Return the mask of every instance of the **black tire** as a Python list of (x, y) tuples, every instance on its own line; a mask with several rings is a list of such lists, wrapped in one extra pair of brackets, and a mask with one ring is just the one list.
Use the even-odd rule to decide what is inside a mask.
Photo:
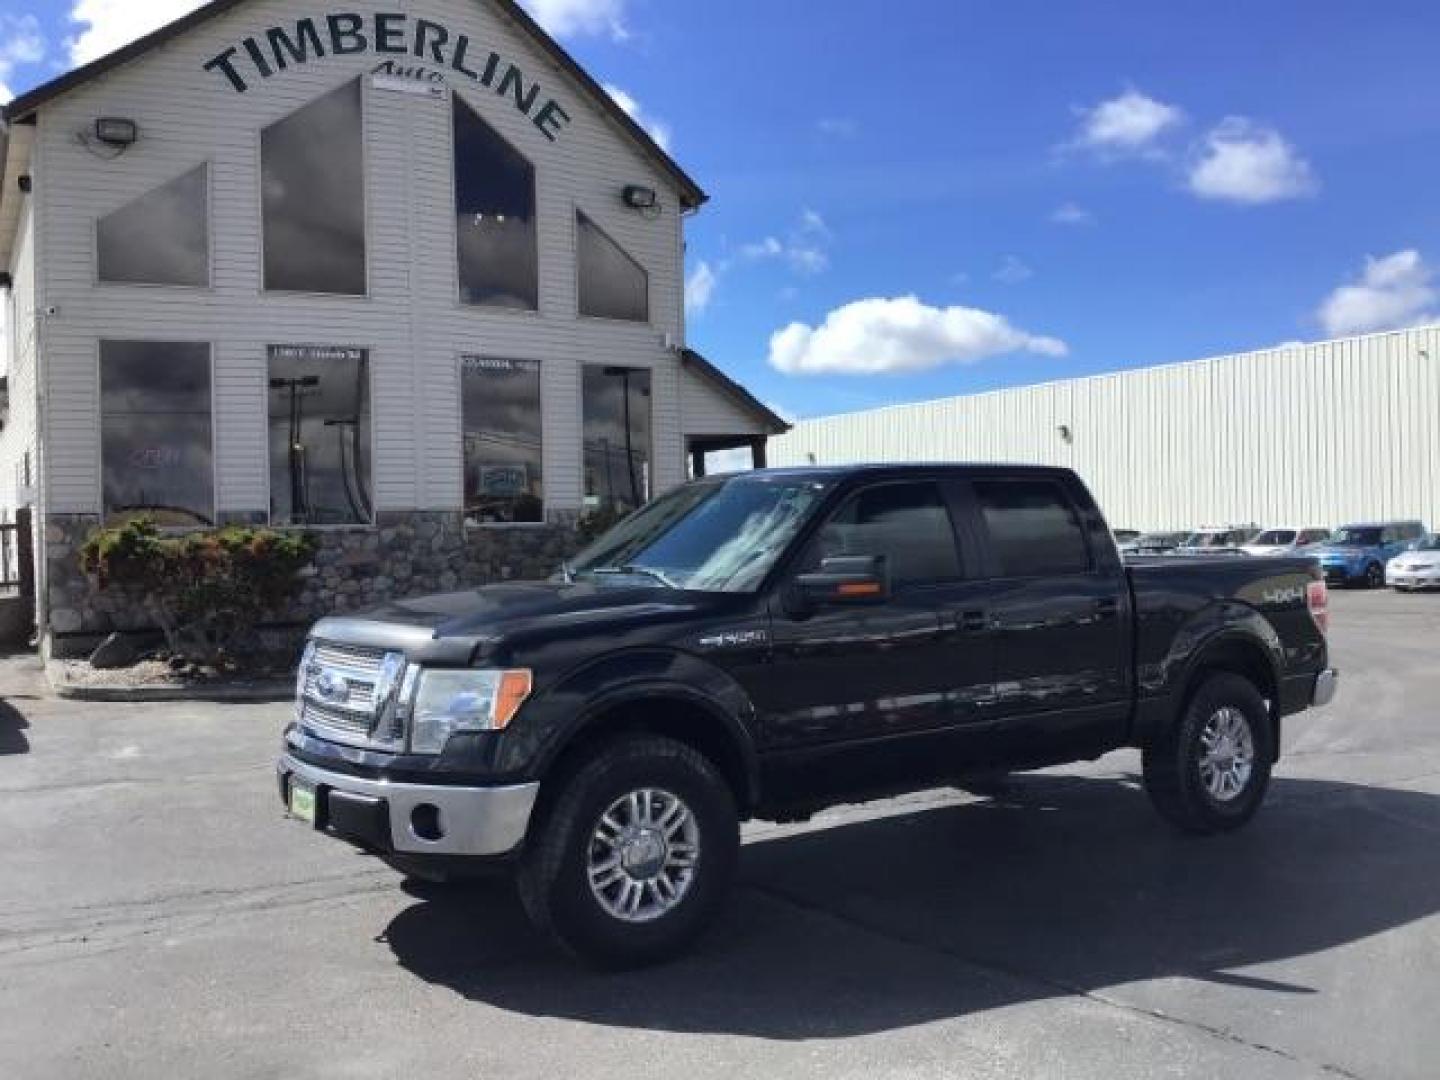
[(1372, 563), (1366, 568), (1364, 581), (1367, 588), (1374, 589), (1383, 587), (1385, 583), (1385, 572), (1383, 567), (1377, 563)]
[[(605, 970), (636, 968), (670, 959), (684, 951), (714, 920), (728, 892), (738, 860), (739, 824), (734, 797), (726, 782), (709, 760), (686, 744), (657, 736), (627, 735), (608, 745), (577, 769), (542, 809), (519, 869), (518, 880), (522, 903), (533, 924), (583, 963)], [(691, 813), (698, 830), (698, 848), (691, 876), (674, 907), (650, 921), (629, 922), (606, 910), (587, 873), (595, 831), (605, 813), (632, 792), (644, 789), (673, 793)]]
[[(1179, 829), (1199, 836), (1232, 831), (1245, 825), (1261, 807), (1268, 789), (1274, 757), (1274, 731), (1263, 696), (1249, 680), (1237, 674), (1221, 672), (1209, 676), (1193, 693), (1177, 723), (1143, 751), (1144, 782), (1148, 794), (1159, 813)], [(1212, 719), (1228, 708), (1239, 711), (1249, 731), (1252, 759), (1247, 779), (1235, 793), (1219, 799), (1202, 780), (1201, 763), (1205, 753), (1202, 738)]]

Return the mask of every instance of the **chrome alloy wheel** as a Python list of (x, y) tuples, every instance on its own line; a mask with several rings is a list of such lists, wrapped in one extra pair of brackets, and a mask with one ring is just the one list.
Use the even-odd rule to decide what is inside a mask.
[(592, 833), (587, 860), (587, 876), (592, 892), (608, 915), (628, 923), (649, 923), (675, 910), (691, 888), (700, 854), (700, 831), (694, 814), (682, 800), (668, 791), (641, 788), (617, 799), (601, 816)]
[(1199, 763), (1199, 775), (1210, 796), (1218, 802), (1230, 802), (1239, 796), (1248, 786), (1253, 772), (1255, 759), (1254, 741), (1248, 719), (1241, 710), (1232, 706), (1226, 706), (1214, 711), (1200, 734), (1201, 752)]

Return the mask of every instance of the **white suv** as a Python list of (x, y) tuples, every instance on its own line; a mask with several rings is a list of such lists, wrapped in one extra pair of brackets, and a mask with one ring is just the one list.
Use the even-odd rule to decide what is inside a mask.
[(1330, 528), (1285, 526), (1265, 529), (1240, 549), (1250, 555), (1259, 556), (1289, 555), (1299, 549), (1326, 542), (1332, 533)]

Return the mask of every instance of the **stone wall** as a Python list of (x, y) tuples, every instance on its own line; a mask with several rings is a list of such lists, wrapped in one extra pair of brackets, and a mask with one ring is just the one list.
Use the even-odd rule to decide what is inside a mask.
[[(328, 614), (361, 610), (394, 599), (472, 587), (496, 581), (546, 578), (579, 548), (574, 515), (554, 515), (546, 526), (466, 527), (459, 512), (381, 512), (376, 526), (315, 530), (321, 548), (291, 603), (273, 617), (276, 624), (303, 627)], [(87, 653), (98, 639), (111, 632), (153, 629), (145, 613), (97, 589), (80, 570), (79, 551), (88, 536), (100, 526), (94, 515), (51, 515), (44, 528), (47, 600), (52, 653), (63, 656)]]

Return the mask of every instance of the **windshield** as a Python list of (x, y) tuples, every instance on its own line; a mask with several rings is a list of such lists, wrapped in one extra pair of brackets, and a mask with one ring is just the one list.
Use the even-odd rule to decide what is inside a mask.
[(632, 583), (713, 592), (747, 592), (755, 590), (828, 490), (828, 483), (808, 479), (760, 474), (688, 484), (653, 502), (612, 529), (584, 551), (567, 568), (574, 579), (613, 577), (634, 578)]
[(1194, 548), (1215, 548), (1228, 547), (1244, 539), (1241, 533), (1225, 532), (1200, 532), (1191, 535), (1186, 546)]
[(1259, 546), (1287, 546), (1295, 542), (1296, 532), (1292, 530), (1268, 530), (1261, 533), (1254, 539), (1253, 544)]
[(1416, 541), (1412, 547), (1412, 550), (1419, 551), (1440, 551), (1440, 534), (1433, 533), (1427, 535)]
[(1339, 546), (1364, 547), (1378, 546), (1381, 541), (1382, 530), (1377, 527), (1347, 527), (1336, 530), (1329, 543)]

